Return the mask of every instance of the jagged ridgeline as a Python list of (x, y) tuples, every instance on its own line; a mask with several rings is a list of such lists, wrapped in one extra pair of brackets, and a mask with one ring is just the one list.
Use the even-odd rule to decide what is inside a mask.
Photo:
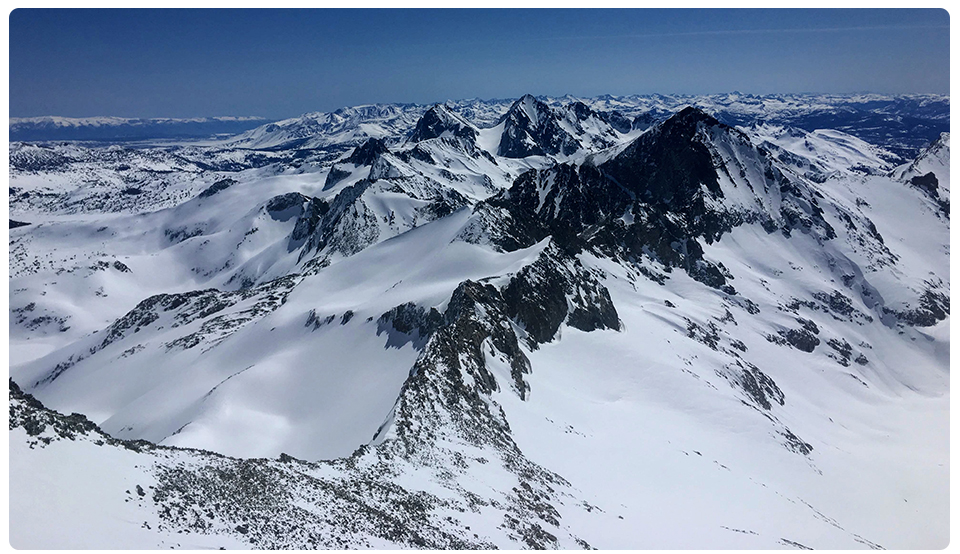
[[(945, 534), (937, 522), (945, 509), (949, 301), (949, 134), (922, 148), (893, 122), (886, 136), (902, 138), (896, 151), (868, 142), (875, 128), (807, 129), (794, 125), (837, 98), (716, 96), (682, 103), (663, 97), (538, 98), (528, 95), (514, 101), (365, 106), (271, 123), (212, 144), (133, 148), (72, 143), (11, 144), (11, 468), (12, 543), (18, 547), (495, 548), (934, 547)], [(67, 467), (99, 477), (101, 485), (61, 514), (65, 531), (55, 537), (37, 533), (40, 501), (27, 504), (35, 467), (45, 467), (53, 480)], [(851, 97), (843, 109), (868, 110)]]

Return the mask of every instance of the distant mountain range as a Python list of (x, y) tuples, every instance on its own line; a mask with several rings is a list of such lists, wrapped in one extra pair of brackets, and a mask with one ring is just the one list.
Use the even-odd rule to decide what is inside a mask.
[[(631, 128), (646, 128), (687, 106), (699, 107), (727, 125), (747, 125), (769, 123), (812, 131), (823, 129), (840, 130), (891, 151), (905, 159), (910, 159), (949, 128), (949, 96), (933, 94), (895, 95), (867, 94), (793, 94), (758, 95), (734, 92), (714, 95), (603, 95), (591, 98), (541, 96), (536, 99), (552, 108), (579, 103), (598, 112), (607, 112), (617, 119), (609, 121), (623, 133)], [(337, 144), (357, 144), (368, 138), (380, 138), (410, 135), (419, 118), (432, 105), (412, 104), (378, 104), (341, 108), (332, 112), (310, 112), (298, 117), (275, 121), (260, 117), (164, 118), (140, 119), (109, 117), (79, 118), (53, 117), (10, 118), (10, 141), (88, 140), (95, 141), (119, 141), (170, 138), (209, 138), (215, 135), (240, 135), (229, 142), (230, 146), (257, 149), (317, 148)], [(479, 127), (493, 125), (517, 99), (468, 100), (446, 101), (446, 106)]]
[[(606, 122), (623, 132), (633, 129), (644, 129), (687, 106), (699, 107), (725, 124), (746, 126), (767, 123), (813, 131), (820, 129), (839, 130), (889, 150), (905, 160), (913, 158), (923, 148), (949, 130), (949, 96), (933, 94), (895, 95), (867, 94), (793, 94), (758, 95), (734, 92), (714, 95), (603, 95), (591, 98), (538, 96), (537, 101), (555, 108), (578, 104), (613, 118)], [(108, 117), (84, 118), (46, 117), (10, 118), (10, 141), (90, 140), (95, 141), (120, 141), (171, 138), (210, 138), (216, 135), (238, 135), (225, 143), (232, 147), (269, 150), (322, 148), (337, 144), (358, 144), (368, 138), (409, 137), (420, 117), (432, 106), (419, 104), (377, 104), (341, 108), (332, 112), (313, 112), (278, 121), (257, 117), (225, 117), (182, 119), (163, 118), (139, 119)], [(468, 100), (446, 101), (447, 107), (478, 127), (493, 126), (517, 99)]]
[(117, 141), (174, 138), (207, 138), (215, 135), (236, 134), (267, 123), (268, 119), (261, 117), (215, 117), (193, 118), (140, 118), (98, 117), (76, 118), (54, 116), (10, 118), (10, 141), (88, 140), (93, 141)]

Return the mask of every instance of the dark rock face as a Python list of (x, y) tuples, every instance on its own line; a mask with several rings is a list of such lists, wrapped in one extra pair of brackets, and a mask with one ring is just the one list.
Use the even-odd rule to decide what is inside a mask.
[(408, 302), (397, 306), (380, 316), (377, 321), (378, 326), (377, 334), (388, 333), (388, 341), (387, 346), (399, 347), (408, 342), (413, 342), (416, 348), (422, 348), (428, 337), (438, 330), (443, 322), (443, 316), (436, 308), (432, 308), (428, 311), (424, 308)]
[(597, 112), (600, 118), (607, 123), (613, 128), (621, 133), (629, 133), (632, 129), (632, 121), (627, 117), (617, 111), (604, 112)]
[(727, 129), (702, 111), (689, 108), (667, 121), (658, 129), (642, 136), (616, 157), (599, 166), (559, 164), (546, 170), (525, 172), (518, 177), (510, 189), (477, 206), (479, 211), (489, 208), (510, 214), (494, 240), (505, 250), (528, 246), (551, 234), (561, 250), (574, 253), (590, 247), (606, 255), (638, 259), (644, 255), (651, 256), (668, 266), (684, 268), (692, 277), (713, 287), (736, 293), (720, 270), (704, 259), (697, 237), (704, 237), (709, 243), (743, 220), (708, 209), (702, 186), (718, 199), (722, 197), (711, 153), (698, 137), (705, 125)]
[(462, 118), (454, 114), (441, 104), (437, 104), (428, 110), (417, 123), (409, 141), (416, 142), (439, 137), (445, 133), (449, 133), (456, 137), (473, 141), (477, 138), (477, 131)]
[(321, 218), (329, 212), (330, 208), (329, 203), (317, 198), (310, 198), (302, 212), (298, 218), (291, 235), (288, 250), (291, 251), (303, 244), (314, 232), (320, 222)]
[(24, 222), (11, 219), (9, 221), (9, 229), (12, 229), (24, 226), (30, 225), (30, 223), (28, 222)]
[[(385, 155), (381, 153), (372, 162), (368, 176), (344, 187), (329, 201), (316, 198), (309, 199), (293, 230), (288, 245), (289, 253), (299, 249), (298, 262), (310, 264), (302, 266), (304, 271), (311, 272), (329, 261), (329, 255), (336, 253), (350, 256), (377, 242), (383, 233), (402, 231), (451, 214), (469, 204), (469, 200), (454, 188), (421, 173), (413, 173), (399, 168), (401, 156)], [(373, 198), (382, 193), (400, 194), (421, 202), (413, 208), (412, 215), (399, 217), (391, 210), (379, 214), (380, 207)], [(454, 139), (440, 138), (445, 141)]]
[(396, 156), (402, 160), (409, 163), (413, 159), (418, 160), (431, 165), (436, 165), (437, 162), (432, 155), (418, 144), (418, 145), (411, 149), (406, 151), (399, 152)]
[(516, 206), (517, 217), (532, 217), (542, 225), (563, 244), (580, 242), (579, 237), (586, 228), (604, 226), (620, 216), (629, 205), (630, 196), (591, 167), (587, 166), (578, 169), (570, 164), (561, 164), (544, 171), (528, 171), (517, 178), (510, 190), (510, 202)]
[(228, 178), (217, 181), (198, 195), (199, 198), (208, 198), (219, 192), (228, 188), (238, 183), (235, 179)]
[(371, 184), (371, 180), (363, 180), (344, 189), (329, 203), (318, 199), (307, 206), (292, 235), (289, 247), (290, 252), (301, 246), (299, 261), (303, 260), (308, 254), (320, 251), (332, 241), (338, 239), (362, 241), (364, 237), (355, 236), (343, 237), (337, 237), (335, 233), (336, 227)]
[(928, 172), (927, 174), (912, 177), (910, 181), (911, 185), (919, 189), (938, 205), (939, 211), (945, 218), (949, 219), (950, 211), (950, 201), (941, 197), (939, 190), (939, 181), (934, 173)]
[(328, 190), (334, 186), (343, 179), (350, 175), (349, 171), (340, 170), (334, 163), (330, 169), (325, 180), (323, 190)]
[(895, 315), (899, 321), (913, 326), (924, 327), (932, 326), (945, 319), (949, 315), (950, 307), (949, 295), (928, 288), (919, 299), (919, 304), (916, 308), (900, 310), (895, 310), (884, 307), (885, 312)]
[(686, 108), (662, 124), (658, 131), (643, 135), (629, 146), (623, 153), (599, 167), (604, 174), (634, 194), (637, 199), (652, 205), (678, 211), (686, 211), (702, 200), (700, 185), (705, 185), (710, 192), (722, 197), (718, 182), (718, 177), (710, 152), (703, 143), (695, 139), (701, 126), (722, 126), (717, 120), (697, 108)]
[(744, 366), (738, 360), (737, 364), (740, 371), (734, 375), (734, 382), (758, 405), (766, 410), (770, 410), (774, 404), (784, 405), (785, 401), (783, 392), (771, 378), (752, 364), (748, 363)]
[[(836, 352), (836, 356), (832, 353), (828, 354), (840, 364), (845, 367), (849, 365), (850, 359), (852, 355), (852, 346), (844, 339), (828, 339), (826, 342), (828, 346)], [(864, 355), (860, 354), (861, 358)]]
[[(497, 389), (496, 381), (486, 368), (482, 344), (487, 338), (495, 350), (505, 355), (510, 365), (513, 384), (522, 399), (529, 387), (523, 379), (523, 375), (530, 372), (530, 363), (520, 349), (516, 335), (510, 325), (502, 325), (509, 322), (505, 302), (500, 292), (491, 285), (483, 285), (470, 281), (465, 281), (454, 291), (444, 315), (444, 329), (452, 339), (456, 337), (466, 348), (458, 351), (470, 353), (472, 359), (477, 362), (475, 378), (480, 389), (488, 394)], [(454, 352), (447, 352), (448, 356)], [(448, 362), (453, 360), (448, 357)]]
[(708, 322), (706, 326), (702, 326), (684, 317), (687, 329), (687, 337), (703, 344), (713, 350), (717, 351), (720, 339), (720, 330), (716, 324), (712, 321)]
[(304, 203), (310, 200), (309, 198), (299, 193), (294, 192), (276, 196), (270, 199), (265, 206), (267, 212), (276, 219), (283, 219), (286, 214), (292, 211), (301, 212)]
[(789, 450), (805, 456), (810, 454), (814, 449), (812, 445), (804, 441), (787, 429), (779, 433), (784, 438), (784, 446)]
[(938, 189), (939, 182), (935, 174), (929, 171), (927, 174), (920, 176), (914, 176), (909, 183), (923, 191), (932, 198), (937, 199), (939, 198)]
[(417, 209), (417, 213), (425, 215), (430, 220), (438, 219), (449, 215), (463, 206), (467, 204), (467, 200), (453, 190), (451, 194), (444, 194), (427, 205)]
[(447, 309), (442, 315), (434, 308), (427, 309), (410, 303), (400, 305), (383, 314), (378, 320), (378, 335), (384, 331), (399, 333), (401, 338), (390, 336), (388, 345), (398, 346), (412, 340), (417, 348), (422, 348), (427, 337), (426, 352), (439, 349), (446, 366), (463, 369), (458, 353), (468, 353), (475, 363), (470, 372), (485, 395), (497, 390), (496, 379), (487, 371), (482, 344), (488, 340), (494, 351), (489, 355), (502, 357), (509, 366), (515, 389), (522, 398), (528, 389), (522, 376), (530, 370), (529, 363), (519, 347), (514, 322), (522, 328), (520, 334), (531, 348), (537, 348), (538, 344), (551, 341), (562, 323), (587, 331), (621, 328), (617, 312), (606, 288), (575, 259), (552, 244), (545, 249), (534, 263), (524, 267), (500, 290), (492, 286), (468, 281), (461, 283), (451, 297)]
[(798, 317), (796, 319), (806, 331), (816, 335), (820, 332), (818, 327), (815, 322), (804, 318)]
[[(540, 171), (530, 170), (520, 175), (509, 190), (479, 204), (475, 211), (491, 211), (491, 217), (501, 219), (507, 213), (507, 220), (496, 226), (494, 242), (506, 251), (529, 246), (552, 235), (557, 246), (569, 253), (579, 252), (594, 242), (603, 242), (620, 227), (615, 220), (627, 209), (631, 198), (624, 191), (601, 178), (598, 172), (589, 166), (579, 168), (566, 164), (560, 164), (547, 170)], [(586, 232), (597, 233), (587, 241)]]
[(503, 297), (508, 315), (524, 327), (530, 348), (536, 348), (538, 343), (550, 342), (564, 321), (576, 328), (586, 331), (605, 329), (620, 330), (618, 315), (606, 288), (575, 259), (551, 244), (534, 263), (520, 270), (503, 290)]
[(631, 122), (631, 130), (639, 129), (644, 130), (649, 128), (668, 117), (669, 114), (648, 112), (637, 115)]
[(543, 272), (528, 265), (511, 280), (510, 284), (503, 292), (510, 307), (511, 316), (517, 319), (531, 338), (530, 343), (534, 345), (552, 340), (567, 314), (566, 300), (563, 293), (565, 282), (561, 276)]
[[(563, 163), (544, 170), (521, 173), (510, 189), (479, 204), (475, 210), (498, 225), (491, 233), (493, 242), (506, 251), (526, 247), (550, 235), (561, 249), (572, 254), (589, 248), (602, 255), (632, 260), (648, 257), (668, 267), (681, 267), (694, 279), (732, 295), (738, 294), (729, 282), (734, 276), (705, 259), (701, 240), (710, 244), (739, 224), (760, 223), (768, 233), (780, 229), (787, 237), (794, 228), (828, 241), (837, 235), (824, 218), (815, 196), (780, 172), (767, 152), (753, 146), (748, 137), (698, 109), (686, 108), (642, 135), (613, 158), (595, 167), (588, 161), (579, 167)], [(726, 210), (720, 182), (721, 172), (758, 195), (779, 190), (779, 213), (771, 214), (755, 207)], [(723, 162), (717, 149), (721, 143), (740, 151), (759, 167), (763, 176), (761, 182), (747, 182), (741, 162)], [(518, 113), (524, 114), (537, 104), (531, 99)]]
[(857, 317), (865, 317), (852, 305), (852, 300), (839, 291), (835, 290), (828, 294), (825, 292), (817, 292), (813, 294), (813, 298), (821, 302), (823, 307), (839, 320), (847, 321)]
[(417, 456), (423, 445), (435, 443), (439, 431), (450, 425), (467, 443), (479, 446), (490, 446), (511, 456), (519, 455), (519, 451), (512, 439), (504, 414), (487, 401), (490, 394), (500, 388), (487, 363), (487, 357), (501, 359), (510, 369), (513, 389), (523, 397), (529, 388), (522, 376), (530, 371), (529, 361), (522, 352), (504, 307), (503, 297), (495, 287), (467, 280), (460, 284), (454, 292), (443, 315), (443, 325), (430, 337), (401, 392), (393, 432), (397, 435), (401, 456)]
[(331, 324), (336, 318), (335, 314), (326, 316), (318, 315), (316, 310), (310, 310), (306, 321), (304, 327), (310, 328), (311, 326), (314, 332), (324, 326)]
[(355, 148), (353, 152), (345, 161), (360, 166), (372, 165), (375, 160), (382, 154), (387, 153), (388, 149), (383, 141), (375, 138), (369, 138), (366, 142)]
[(767, 339), (772, 342), (784, 345), (788, 344), (793, 347), (804, 352), (811, 353), (821, 343), (818, 337), (805, 328), (801, 329), (787, 329), (778, 331), (778, 336), (772, 335), (768, 335)]
[(579, 144), (577, 140), (560, 127), (556, 116), (549, 106), (529, 95), (525, 95), (514, 103), (502, 119), (504, 126), (497, 154), (509, 158), (520, 158), (537, 155), (556, 154), (570, 155), (577, 151)]

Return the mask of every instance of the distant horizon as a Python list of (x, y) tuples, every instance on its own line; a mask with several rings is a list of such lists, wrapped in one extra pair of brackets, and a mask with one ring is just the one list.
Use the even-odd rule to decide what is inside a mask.
[(949, 94), (949, 13), (943, 9), (356, 9), (267, 10), (241, 9), (15, 9), (10, 15), (10, 116), (33, 117), (60, 114), (64, 117), (195, 118), (215, 113), (253, 115), (275, 120), (342, 107), (383, 103), (434, 103), (453, 98), (512, 99), (532, 90), (547, 96), (643, 95), (669, 90), (678, 95), (700, 95), (712, 90), (748, 90), (755, 94), (798, 94), (802, 91), (837, 91), (824, 94), (848, 94), (868, 90), (881, 94)]
[(339, 106), (329, 110), (310, 110), (295, 114), (278, 117), (270, 117), (254, 114), (203, 115), (188, 117), (164, 116), (121, 116), (101, 113), (96, 115), (80, 116), (48, 113), (40, 115), (10, 115), (10, 120), (22, 120), (48, 118), (57, 118), (69, 120), (113, 119), (132, 120), (171, 120), (175, 121), (228, 119), (245, 120), (261, 120), (271, 122), (297, 118), (312, 113), (328, 113), (343, 109), (375, 105), (431, 106), (448, 102), (460, 102), (473, 100), (488, 102), (515, 100), (527, 94), (540, 98), (546, 98), (557, 100), (568, 97), (584, 99), (594, 99), (607, 96), (615, 98), (658, 96), (673, 97), (706, 97), (736, 94), (757, 97), (786, 96), (852, 96), (871, 95), (891, 97), (930, 96), (941, 96), (949, 98), (949, 93), (886, 93), (871, 91), (839, 92), (786, 92), (756, 93), (737, 90), (697, 94), (658, 92), (644, 93), (611, 94), (603, 93), (589, 96), (569, 94), (553, 95), (526, 93), (517, 96), (484, 98), (476, 97), (456, 98), (427, 102), (378, 102)]

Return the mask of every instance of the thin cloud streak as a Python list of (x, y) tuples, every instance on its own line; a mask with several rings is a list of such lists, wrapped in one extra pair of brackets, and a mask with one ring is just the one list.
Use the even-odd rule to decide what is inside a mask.
[(915, 30), (942, 30), (949, 31), (949, 25), (890, 25), (886, 26), (827, 27), (821, 28), (796, 28), (711, 30), (653, 33), (641, 33), (602, 35), (590, 35), (547, 37), (484, 40), (431, 42), (418, 42), (417, 45), (430, 45), (434, 44), (459, 45), (505, 44), (524, 42), (565, 41), (586, 40), (605, 40), (631, 38), (664, 38), (694, 36), (712, 36), (764, 34), (803, 33), (824, 33), (870, 31)]

